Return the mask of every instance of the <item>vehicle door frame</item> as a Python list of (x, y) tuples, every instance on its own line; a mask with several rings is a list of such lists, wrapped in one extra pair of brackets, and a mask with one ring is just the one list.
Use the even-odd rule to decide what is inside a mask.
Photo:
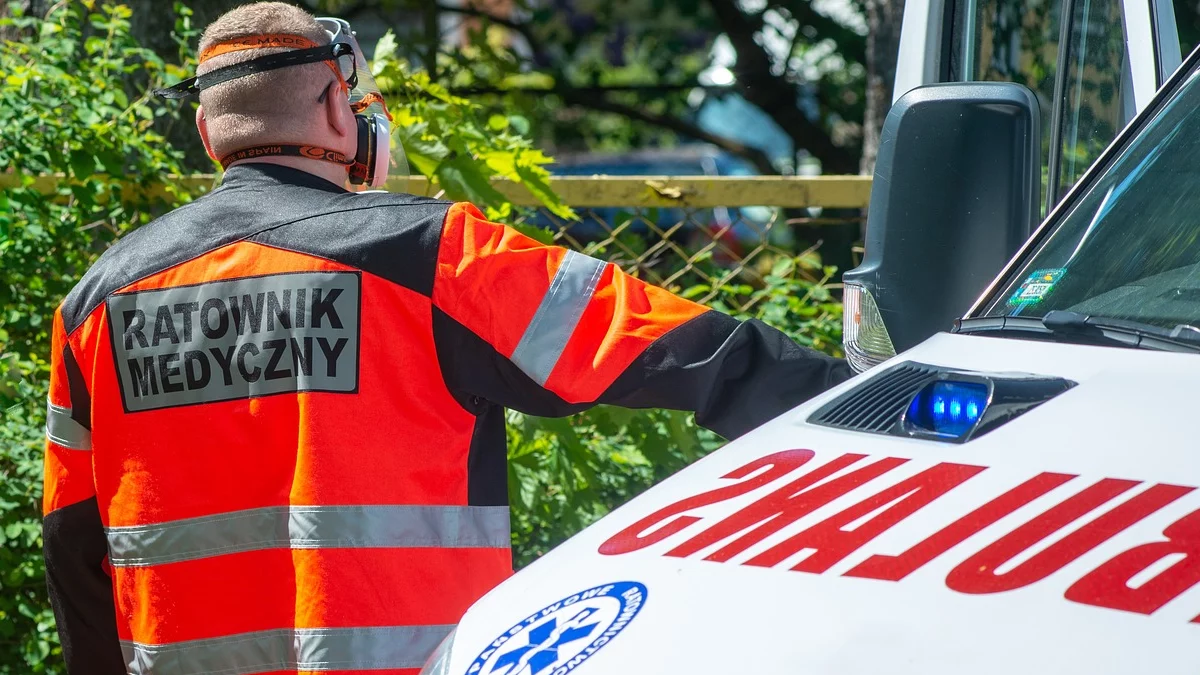
[[(1150, 98), (1182, 63), (1175, 12), (1171, 0), (1122, 0), (1128, 51), (1134, 76), (1135, 101), (1139, 112), (1148, 104)], [(893, 101), (918, 86), (950, 81), (948, 76), (954, 0), (907, 0), (904, 12), (893, 93)], [(1064, 0), (1063, 14), (1069, 16), (1078, 0)]]
[[(1145, 109), (1156, 92), (1182, 63), (1175, 15), (1172, 0), (1121, 0), (1128, 68), (1132, 86), (1135, 115)], [(950, 66), (953, 37), (954, 0), (906, 0), (892, 101), (918, 86), (950, 81)], [(1054, 121), (1047, 133), (1061, 134), (1063, 108), (1061, 92), (1065, 78), (1061, 71), (1056, 75)], [(1061, 30), (1059, 44), (1058, 63), (1065, 63), (1071, 41), (1072, 21), (1060, 21)], [(1051, 141), (1050, 171), (1055, 172), (1062, 139), (1056, 138)], [(1062, 0), (1062, 16), (1073, 17), (1076, 4), (1084, 0)], [(968, 11), (965, 32), (973, 36), (975, 11)], [(1046, 213), (1050, 212), (1056, 200), (1048, 194)], [(962, 71), (974, 72), (973, 65), (968, 57)], [(977, 0), (963, 0), (973, 9)]]

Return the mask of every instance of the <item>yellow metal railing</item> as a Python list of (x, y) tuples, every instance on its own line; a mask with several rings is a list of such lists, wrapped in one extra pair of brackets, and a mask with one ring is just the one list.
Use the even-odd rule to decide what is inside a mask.
[[(640, 208), (667, 207), (698, 208), (751, 206), (849, 208), (866, 208), (869, 199), (871, 178), (866, 176), (831, 176), (679, 177), (657, 176), (616, 177), (604, 176), (551, 177), (549, 186), (568, 204), (574, 207), (595, 207), (616, 206)], [(420, 176), (391, 178), (386, 186), (387, 190), (432, 196), (438, 194), (438, 185)], [(495, 180), (492, 184), (519, 206), (538, 206), (537, 200), (519, 184), (508, 180)], [(216, 183), (214, 175), (193, 175), (181, 177), (168, 176), (166, 180), (190, 191), (207, 189)], [(60, 176), (40, 176), (29, 179), (32, 187), (46, 193), (54, 192), (66, 178)], [(21, 185), (22, 178), (11, 174), (0, 174), (0, 190)], [(145, 188), (151, 196), (162, 191), (164, 185), (153, 185)]]

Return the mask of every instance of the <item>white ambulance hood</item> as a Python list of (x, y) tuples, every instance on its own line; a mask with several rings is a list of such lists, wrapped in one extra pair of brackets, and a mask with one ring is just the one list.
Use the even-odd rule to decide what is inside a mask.
[[(457, 631), (449, 674), (548, 675), (617, 673), (986, 674), (1200, 673), (1200, 490), (1200, 363), (1200, 356), (967, 336), (939, 335), (919, 347), (766, 425), (663, 482), (562, 545), (493, 591), (470, 610)], [(1075, 380), (1079, 385), (984, 436), (960, 445), (836, 430), (805, 422), (824, 401), (905, 360), (969, 370), (1046, 374)], [(872, 465), (878, 475), (839, 495), (816, 494), (822, 485)], [(752, 530), (768, 513), (791, 513), (786, 526), (759, 540)]]

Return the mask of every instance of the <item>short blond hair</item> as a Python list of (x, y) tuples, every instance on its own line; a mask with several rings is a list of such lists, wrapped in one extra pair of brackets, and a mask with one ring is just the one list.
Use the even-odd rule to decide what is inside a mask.
[[(210, 142), (217, 157), (253, 145), (284, 142), (303, 143), (311, 122), (308, 111), (315, 112), (318, 99), (335, 75), (324, 63), (314, 63), (252, 74), (205, 89), (199, 96), (206, 118)], [(309, 12), (284, 2), (257, 2), (236, 8), (220, 16), (205, 29), (199, 44), (200, 53), (214, 45), (243, 37), (272, 34), (301, 35), (320, 45), (329, 44), (330, 36)], [(267, 55), (289, 50), (285, 48), (261, 48), (227, 53), (207, 59), (197, 70), (198, 74)]]

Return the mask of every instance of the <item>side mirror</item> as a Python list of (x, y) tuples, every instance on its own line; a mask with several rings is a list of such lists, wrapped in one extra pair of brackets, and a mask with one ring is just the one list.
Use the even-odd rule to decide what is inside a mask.
[(844, 274), (845, 294), (844, 344), (848, 359), (857, 370), (864, 370), (948, 327), (962, 315), (1039, 223), (1041, 134), (1038, 101), (1030, 89), (1014, 83), (950, 83), (919, 87), (905, 94), (892, 106), (883, 127), (870, 200), (862, 265)]

